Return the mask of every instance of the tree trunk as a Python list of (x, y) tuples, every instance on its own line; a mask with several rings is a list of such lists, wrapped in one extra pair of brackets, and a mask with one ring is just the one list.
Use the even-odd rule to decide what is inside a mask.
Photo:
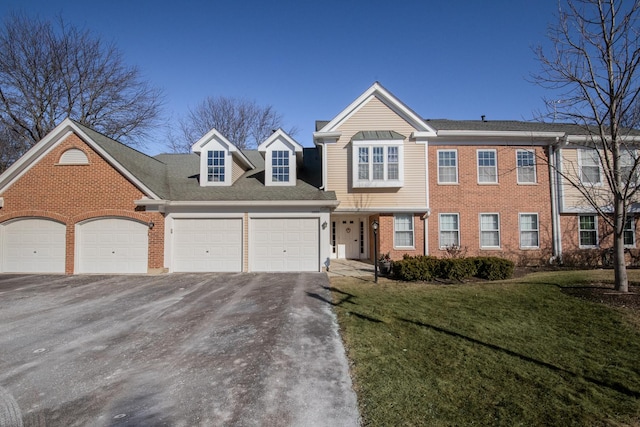
[(624, 243), (624, 205), (621, 200), (616, 200), (614, 210), (614, 221), (615, 225), (614, 234), (614, 255), (613, 259), (614, 263), (615, 291), (628, 292), (628, 279), (625, 260)]

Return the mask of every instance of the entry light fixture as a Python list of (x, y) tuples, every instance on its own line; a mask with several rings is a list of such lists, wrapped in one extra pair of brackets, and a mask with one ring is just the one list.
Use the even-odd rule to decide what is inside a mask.
[(153, 221), (151, 220), (148, 224), (149, 229), (153, 229), (155, 225)]
[(323, 230), (327, 228), (327, 224), (328, 225), (326, 221), (325, 220), (322, 224), (322, 228)]

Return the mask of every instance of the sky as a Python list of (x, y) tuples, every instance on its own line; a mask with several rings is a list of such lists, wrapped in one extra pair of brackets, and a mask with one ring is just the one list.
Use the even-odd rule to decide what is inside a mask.
[[(546, 36), (548, 25), (556, 22), (557, 0), (358, 0), (287, 1), (147, 0), (1, 0), (0, 19), (14, 10), (44, 19), (62, 17), (64, 21), (89, 30), (102, 39), (116, 45), (129, 65), (137, 66), (144, 79), (163, 91), (165, 103), (163, 113), (169, 126), (177, 128), (176, 121), (208, 96), (224, 96), (254, 100), (260, 105), (272, 105), (284, 118), (284, 129), (298, 128), (294, 138), (304, 146), (312, 146), (316, 120), (330, 120), (377, 81), (422, 117), (477, 120), (484, 114), (488, 120), (531, 120), (537, 111), (544, 110), (543, 98), (550, 93), (530, 82), (530, 75), (541, 69), (531, 48), (549, 45)], [(158, 129), (142, 150), (152, 155), (167, 151), (164, 130)]]

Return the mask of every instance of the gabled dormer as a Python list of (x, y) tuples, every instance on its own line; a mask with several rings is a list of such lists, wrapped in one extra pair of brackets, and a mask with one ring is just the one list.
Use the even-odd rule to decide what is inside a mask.
[(192, 151), (200, 156), (200, 186), (230, 186), (244, 171), (256, 168), (237, 147), (229, 141), (219, 132), (214, 128), (192, 146)]
[(277, 129), (272, 135), (259, 145), (258, 150), (263, 156), (265, 160), (265, 185), (270, 186), (291, 186), (296, 185), (297, 173), (297, 168), (302, 162), (303, 147), (286, 133), (281, 129)]

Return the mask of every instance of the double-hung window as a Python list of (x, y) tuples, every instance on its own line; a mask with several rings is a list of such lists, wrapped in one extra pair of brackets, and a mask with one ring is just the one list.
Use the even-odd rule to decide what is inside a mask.
[(636, 186), (638, 183), (638, 172), (636, 169), (634, 172), (634, 166), (637, 161), (637, 156), (638, 154), (636, 150), (632, 150), (622, 149), (620, 156), (620, 165), (621, 177), (624, 184), (630, 183), (632, 186)]
[(539, 234), (538, 213), (524, 213), (519, 215), (520, 239), (520, 248), (539, 248)]
[(624, 227), (623, 231), (624, 245), (628, 247), (635, 247), (635, 219), (631, 216), (627, 216)]
[(500, 239), (499, 216), (498, 214), (480, 214), (480, 248), (500, 248)]
[(595, 215), (579, 215), (579, 243), (580, 247), (595, 247), (598, 245), (597, 226), (597, 220)]
[(279, 150), (277, 151), (272, 151), (272, 182), (289, 182), (290, 176), (289, 163), (289, 159), (290, 155), (289, 151), (284, 150), (284, 151)]
[(396, 214), (394, 217), (394, 247), (401, 247), (414, 248), (414, 228), (413, 215), (409, 214)]
[(213, 151), (207, 151), (207, 180), (210, 182), (225, 182), (225, 151), (219, 150)]
[(580, 178), (582, 183), (590, 185), (601, 185), (600, 160), (597, 150), (593, 149), (579, 149)]
[(517, 163), (517, 180), (518, 184), (523, 184), (536, 183), (536, 175), (535, 154), (533, 151), (525, 150), (516, 150)]
[(438, 150), (438, 184), (454, 184), (458, 182), (458, 173), (457, 150)]
[(459, 215), (456, 213), (441, 213), (439, 216), (439, 245), (441, 249), (454, 248), (460, 248), (459, 219)]
[(498, 181), (497, 171), (496, 150), (477, 150), (478, 176), (478, 183), (497, 183)]
[(372, 142), (362, 141), (354, 141), (353, 172), (353, 187), (401, 187), (403, 183), (403, 149), (401, 141), (376, 141)]

